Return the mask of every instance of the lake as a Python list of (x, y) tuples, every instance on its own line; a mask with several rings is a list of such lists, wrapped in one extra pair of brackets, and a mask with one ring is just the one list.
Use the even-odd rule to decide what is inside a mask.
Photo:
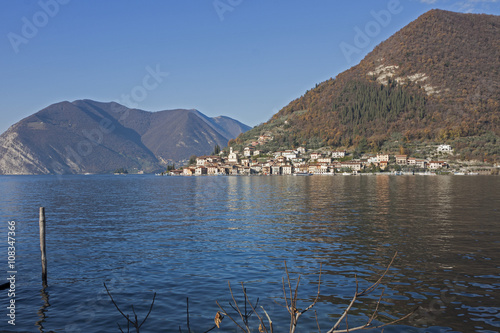
[[(264, 307), (271, 318), (276, 332), (288, 332), (289, 316), (284, 306), (282, 279), (286, 279), (285, 260), (293, 290), (299, 275), (298, 308), (303, 310), (316, 298), (321, 264), (320, 296), (314, 308), (300, 316), (297, 332), (318, 332), (318, 322), (322, 332), (329, 331), (352, 298), (358, 281), (360, 289), (366, 288), (382, 274), (396, 251), (398, 255), (379, 289), (357, 301), (349, 313), (349, 328), (362, 325), (367, 321), (385, 287), (376, 323), (388, 322), (419, 307), (410, 318), (385, 328), (385, 332), (500, 332), (500, 177), (490, 176), (256, 176), (158, 177), (147, 175), (75, 175), (71, 176), (0, 176), (1, 274), (7, 278), (7, 229), (9, 221), (16, 221), (16, 259), (15, 326), (8, 324), (9, 298), (4, 290), (1, 300), (0, 330), (18, 332), (120, 332), (117, 323), (127, 332), (126, 322), (106, 294), (105, 283), (119, 307), (133, 318), (132, 304), (141, 322), (148, 311), (155, 291), (156, 297), (152, 311), (140, 332), (187, 332), (186, 301), (189, 297), (189, 324), (192, 332), (204, 332), (213, 327), (219, 304), (239, 318), (229, 304), (233, 302), (228, 286), (229, 280), (235, 299), (244, 311), (243, 281), (250, 301)], [(46, 208), (47, 231), (48, 287), (42, 291), (38, 219), (39, 206)], [(237, 332), (236, 327), (227, 316), (215, 332)], [(258, 332), (258, 318), (253, 314), (250, 319), (251, 332)]]

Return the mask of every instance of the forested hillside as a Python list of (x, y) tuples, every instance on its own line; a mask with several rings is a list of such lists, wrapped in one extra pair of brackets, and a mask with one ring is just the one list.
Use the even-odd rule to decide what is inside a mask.
[[(229, 144), (243, 144), (265, 133), (271, 133), (275, 140), (268, 143), (269, 148), (276, 149), (301, 146), (315, 147), (324, 146), (355, 148), (361, 143), (369, 150), (378, 151), (386, 141), (395, 136), (403, 138), (405, 143), (424, 142), (456, 143), (464, 158), (478, 158), (495, 159), (500, 153), (496, 140), (500, 140), (500, 17), (491, 15), (462, 14), (432, 9), (379, 45), (356, 66), (327, 81), (321, 83), (282, 109), (267, 122), (240, 136)], [(494, 141), (492, 145), (477, 146), (487, 136), (486, 142)]]

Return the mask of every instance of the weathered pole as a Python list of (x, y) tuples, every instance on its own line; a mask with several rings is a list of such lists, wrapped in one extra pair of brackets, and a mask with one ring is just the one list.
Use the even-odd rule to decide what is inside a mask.
[(42, 283), (44, 288), (47, 287), (47, 269), (46, 246), (46, 230), (45, 211), (44, 207), (40, 207), (39, 214), (39, 218), (40, 240), (41, 255), (42, 267)]

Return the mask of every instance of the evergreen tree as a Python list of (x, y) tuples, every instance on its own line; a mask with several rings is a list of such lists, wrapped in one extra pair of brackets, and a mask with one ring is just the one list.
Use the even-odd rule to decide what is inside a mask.
[(212, 154), (214, 155), (218, 155), (220, 153), (221, 149), (219, 145), (217, 143), (214, 148), (214, 150)]

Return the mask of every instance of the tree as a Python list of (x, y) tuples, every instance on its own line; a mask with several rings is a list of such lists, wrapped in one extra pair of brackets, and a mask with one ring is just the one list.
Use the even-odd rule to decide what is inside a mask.
[(196, 163), (197, 156), (196, 155), (192, 155), (189, 160), (189, 165), (197, 164)]
[(218, 155), (220, 153), (221, 149), (219, 145), (217, 143), (214, 148), (214, 150), (212, 154), (214, 155)]
[(128, 174), (128, 171), (127, 170), (123, 168), (118, 168), (120, 169), (117, 169), (113, 172), (116, 174)]
[(368, 148), (368, 144), (366, 138), (363, 136), (361, 140), (359, 142), (356, 148), (356, 151), (359, 153), (365, 153)]

